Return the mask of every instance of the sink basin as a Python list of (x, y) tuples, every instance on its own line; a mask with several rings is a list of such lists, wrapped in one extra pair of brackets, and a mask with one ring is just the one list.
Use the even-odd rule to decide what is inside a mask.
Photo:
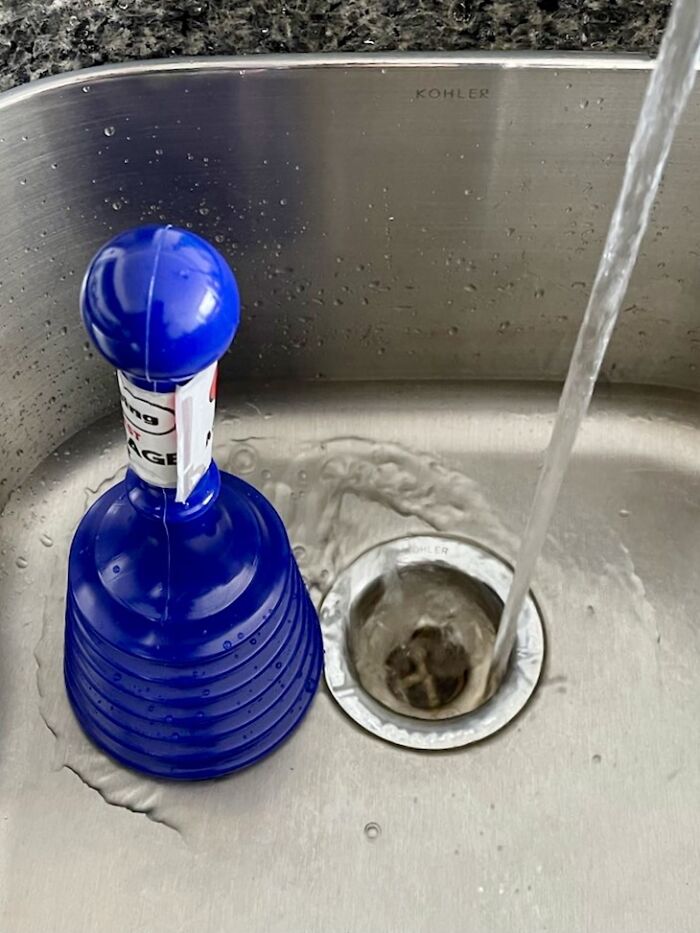
[(123, 473), (126, 459), (113, 372), (87, 346), (77, 311), (79, 282), (90, 255), (112, 232), (154, 220), (190, 226), (216, 243), (236, 270), (244, 300), (243, 326), (223, 366), (216, 439), (219, 464), (264, 490), (285, 518), (300, 566), (317, 604), (345, 566), (370, 547), (410, 533), (459, 535), (513, 563), (620, 177), (650, 63), (627, 57), (551, 57), (489, 54), (176, 60), (83, 71), (0, 95), (0, 400), (3, 430), (0, 592), (0, 929), (90, 931), (392, 931), (695, 930), (700, 777), (700, 647), (696, 612), (700, 597), (700, 415), (698, 404), (700, 188), (697, 183), (700, 93), (696, 91), (675, 142), (652, 223), (532, 587), (547, 630), (545, 663), (538, 689), (518, 718), (489, 739), (453, 752), (420, 752), (387, 744), (356, 727), (323, 687), (298, 733), (273, 756), (249, 770), (219, 781), (177, 785), (124, 770), (90, 745), (72, 718), (62, 691), (61, 655), (67, 547), (86, 505)]

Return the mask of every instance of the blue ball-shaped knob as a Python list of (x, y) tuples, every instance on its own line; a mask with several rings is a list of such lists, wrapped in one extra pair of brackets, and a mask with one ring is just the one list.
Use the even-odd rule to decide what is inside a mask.
[(171, 226), (150, 225), (130, 230), (120, 234), (100, 249), (89, 265), (82, 287), (81, 312), (87, 331), (98, 350), (112, 365), (136, 378), (152, 382), (178, 382), (189, 378), (221, 357), (233, 339), (239, 324), (240, 304), (236, 280), (226, 261), (212, 245), (194, 233)]

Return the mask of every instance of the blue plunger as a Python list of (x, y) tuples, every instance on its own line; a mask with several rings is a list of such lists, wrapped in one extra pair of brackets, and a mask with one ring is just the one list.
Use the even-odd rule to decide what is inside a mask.
[(240, 320), (236, 279), (220, 254), (200, 236), (173, 227), (149, 226), (122, 233), (103, 247), (91, 261), (83, 285), (81, 308), (86, 329), (98, 350), (118, 369), (130, 464), (125, 478), (100, 497), (85, 514), (74, 536), (69, 557), (65, 642), (65, 682), (73, 710), (89, 738), (118, 761), (149, 774), (180, 779), (211, 778), (250, 765), (277, 747), (299, 723), (313, 698), (323, 665), (319, 623), (295, 561), (284, 526), (271, 504), (254, 487), (219, 469), (210, 457), (216, 362), (232, 341)]

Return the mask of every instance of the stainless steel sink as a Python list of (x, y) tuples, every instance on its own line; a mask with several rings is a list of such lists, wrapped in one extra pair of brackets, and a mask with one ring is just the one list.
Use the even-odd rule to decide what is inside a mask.
[(650, 64), (634, 58), (471, 55), (173, 61), (84, 71), (0, 95), (0, 312), (3, 516), (0, 522), (0, 929), (10, 931), (349, 931), (692, 931), (696, 926), (700, 774), (700, 418), (698, 403), (700, 188), (697, 180), (700, 92), (696, 91), (674, 145), (659, 202), (533, 587), (547, 626), (546, 670), (534, 697), (515, 721), (489, 740), (451, 753), (421, 753), (388, 745), (357, 728), (322, 688), (302, 729), (273, 758), (232, 778), (187, 786), (146, 780), (115, 765), (90, 745), (71, 718), (61, 688), (61, 644), (67, 545), (85, 506), (125, 468), (113, 373), (87, 348), (76, 307), (81, 274), (91, 254), (112, 232), (154, 219), (189, 225), (217, 243), (237, 271), (244, 300), (244, 326), (222, 368), (225, 384), (217, 431), (219, 463), (263, 488), (281, 511), (316, 600), (349, 562), (370, 546), (410, 532), (462, 535), (512, 562), (608, 221)]

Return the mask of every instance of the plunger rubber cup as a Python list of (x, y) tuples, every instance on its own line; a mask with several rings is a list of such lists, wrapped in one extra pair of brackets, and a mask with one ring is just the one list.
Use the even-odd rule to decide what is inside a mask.
[[(158, 776), (181, 779), (213, 778), (251, 764), (276, 748), (300, 722), (314, 695), (322, 669), (322, 645), (318, 620), (295, 561), (284, 526), (271, 504), (252, 486), (205, 461), (202, 475), (183, 501), (175, 475), (182, 446), (173, 445), (175, 463), (152, 463), (142, 458), (151, 446), (174, 444), (165, 434), (177, 388), (215, 363), (234, 337), (240, 308), (235, 280), (222, 257), (204, 239), (173, 227), (147, 227), (121, 234), (100, 250), (88, 268), (82, 291), (82, 314), (89, 334), (102, 354), (119, 369), (127, 437), (135, 441), (126, 478), (102, 495), (83, 517), (74, 536), (69, 557), (64, 666), (66, 687), (73, 710), (88, 736), (114, 758), (132, 768)], [(138, 423), (146, 410), (157, 424)]]

